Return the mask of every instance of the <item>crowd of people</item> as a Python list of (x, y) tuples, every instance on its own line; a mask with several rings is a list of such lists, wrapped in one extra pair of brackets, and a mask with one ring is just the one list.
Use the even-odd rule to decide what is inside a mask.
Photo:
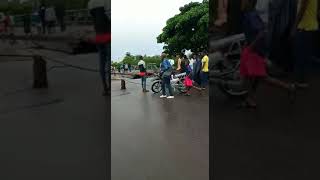
[(124, 63), (119, 66), (117, 67), (112, 67), (112, 71), (114, 72), (118, 71), (118, 73), (129, 73), (136, 69), (136, 68), (129, 63)]
[[(194, 53), (189, 57), (183, 53), (176, 55), (176, 64), (173, 59), (169, 59), (166, 53), (161, 54), (160, 74), (162, 81), (161, 85), (162, 93), (161, 98), (166, 98), (170, 99), (174, 98), (174, 94), (173, 89), (171, 83), (176, 74), (181, 74), (185, 73), (185, 77), (183, 82), (186, 89), (185, 95), (190, 96), (191, 89), (194, 88), (198, 90), (204, 90), (208, 87), (209, 64), (209, 60), (208, 56), (207, 51), (204, 51), (200, 53)], [(143, 92), (150, 92), (146, 88), (146, 66), (142, 56), (140, 56), (138, 65), (142, 82), (142, 88)]]
[[(63, 32), (66, 30), (66, 26), (64, 20), (65, 15), (65, 11), (64, 6), (49, 6), (47, 7), (46, 5), (42, 4), (37, 11), (32, 14), (31, 23), (34, 27), (36, 27), (39, 34), (42, 33), (42, 34), (49, 33), (54, 33), (56, 30), (57, 23), (60, 27), (60, 31)], [(26, 19), (30, 17), (25, 17), (24, 22), (25, 26), (30, 27), (29, 21), (30, 20)], [(29, 32), (27, 29), (26, 33)]]
[[(234, 30), (231, 32), (244, 32), (246, 39), (246, 44), (241, 54), (240, 73), (243, 80), (244, 84), (249, 91), (248, 95), (244, 102), (241, 106), (253, 108), (257, 107), (255, 95), (258, 85), (262, 82), (267, 82), (272, 84), (289, 90), (290, 97), (293, 97), (297, 88), (305, 88), (309, 87), (307, 75), (307, 70), (313, 56), (316, 56), (319, 49), (319, 35), (320, 5), (319, 0), (241, 0), (239, 3), (241, 4), (238, 16), (242, 17), (240, 22), (242, 29)], [(281, 68), (288, 74), (293, 74), (294, 77), (292, 82), (288, 83), (270, 77), (266, 69), (266, 59), (268, 58), (276, 65)], [(217, 19), (215, 22), (215, 27), (221, 27), (228, 23), (230, 19), (228, 16), (228, 8), (232, 7), (233, 1), (223, 0), (219, 0)]]
[[(54, 33), (56, 28), (57, 23), (60, 27), (61, 32), (64, 32), (66, 30), (66, 26), (64, 20), (65, 15), (65, 11), (64, 6), (49, 6), (47, 7), (43, 4), (35, 11), (31, 14), (25, 14), (21, 16), (23, 21), (24, 33), (28, 35), (29, 34), (33, 32), (33, 28), (35, 28), (38, 34)], [(8, 12), (4, 12), (3, 15), (4, 17), (0, 18), (0, 32), (5, 33), (9, 33), (14, 34), (14, 24), (15, 26), (14, 16), (10, 15)]]

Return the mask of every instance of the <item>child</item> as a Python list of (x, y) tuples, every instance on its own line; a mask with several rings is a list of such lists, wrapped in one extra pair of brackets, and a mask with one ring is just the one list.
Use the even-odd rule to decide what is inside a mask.
[(185, 68), (186, 72), (186, 76), (184, 82), (184, 86), (185, 84), (186, 90), (187, 90), (185, 94), (186, 96), (190, 96), (190, 91), (193, 85), (193, 83), (191, 79), (192, 71), (190, 66), (190, 62), (188, 61), (185, 62), (186, 70)]
[(255, 9), (256, 4), (258, 0), (245, 0), (243, 6), (243, 13), (244, 11), (243, 21), (244, 31), (247, 43), (245, 48), (243, 50), (241, 55), (240, 70), (240, 74), (243, 79), (244, 84), (248, 90), (248, 94), (245, 100), (241, 105), (241, 107), (257, 108), (257, 106), (254, 95), (255, 95), (258, 85), (262, 81), (264, 81), (283, 88), (289, 90), (291, 96), (295, 90), (295, 86), (291, 84), (288, 84), (278, 80), (268, 77), (266, 70), (266, 51), (265, 30), (265, 26), (259, 15)]

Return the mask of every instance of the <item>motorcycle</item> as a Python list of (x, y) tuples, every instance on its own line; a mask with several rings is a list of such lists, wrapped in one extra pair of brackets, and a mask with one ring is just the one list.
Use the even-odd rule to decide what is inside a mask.
[[(172, 75), (171, 78), (170, 82), (174, 92), (178, 91), (180, 93), (185, 93), (187, 92), (186, 88), (184, 84), (184, 80), (186, 76), (186, 73), (179, 73), (181, 74)], [(154, 78), (150, 81), (152, 82), (151, 89), (153, 93), (160, 93), (162, 90), (162, 79), (160, 74), (158, 73), (157, 73), (155, 78)]]
[[(215, 41), (214, 44), (211, 44), (211, 48), (215, 49), (216, 51), (208, 56), (210, 60), (209, 63), (210, 68), (209, 75), (209, 79), (210, 83), (217, 85), (218, 89), (226, 95), (230, 97), (243, 97), (247, 95), (248, 91), (243, 85), (240, 75), (240, 59), (242, 48), (244, 44), (244, 38), (243, 34), (239, 34), (241, 35), (236, 35), (219, 40)], [(267, 59), (267, 71), (270, 73), (276, 69), (272, 64), (270, 60)]]
[(242, 86), (239, 69), (240, 65), (240, 60), (236, 59), (219, 59), (210, 69), (209, 75), (210, 83), (217, 85), (218, 89), (228, 96), (231, 97), (241, 97), (247, 95), (248, 91)]
[(210, 68), (209, 75), (209, 80), (210, 84), (213, 84), (217, 86), (219, 90), (225, 94), (230, 97), (239, 97), (246, 96), (248, 92), (242, 85), (240, 75), (240, 58), (241, 52), (244, 42), (244, 35), (240, 34), (225, 38), (212, 41), (210, 45), (212, 49), (216, 51), (208, 56), (210, 60), (209, 63)]

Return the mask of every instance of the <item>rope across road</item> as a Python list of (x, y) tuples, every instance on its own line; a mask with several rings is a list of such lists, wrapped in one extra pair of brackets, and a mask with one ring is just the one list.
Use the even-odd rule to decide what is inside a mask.
[[(72, 68), (84, 71), (97, 73), (100, 71), (97, 69), (84, 67), (65, 62), (51, 57), (46, 56), (42, 54), (34, 55), (29, 55), (23, 54), (25, 55), (19, 54), (0, 54), (0, 57), (11, 57), (24, 58), (28, 58), (26, 59), (16, 59), (8, 60), (0, 59), (0, 62), (19, 62), (19, 61), (23, 62), (28, 61), (32, 61), (35, 56), (40, 56), (44, 59), (61, 65), (52, 66), (49, 68), (48, 68), (47, 72), (49, 72), (53, 70), (53, 69), (62, 68)], [(135, 74), (131, 73), (111, 73), (111, 75), (117, 74), (115, 75), (120, 75), (119, 80), (121, 80), (121, 79), (127, 82), (132, 84), (141, 85), (141, 83), (135, 82), (130, 80), (130, 78), (124, 76), (132, 76)], [(154, 76), (149, 76), (149, 78), (153, 77)], [(148, 83), (147, 84), (147, 86), (150, 86)]]

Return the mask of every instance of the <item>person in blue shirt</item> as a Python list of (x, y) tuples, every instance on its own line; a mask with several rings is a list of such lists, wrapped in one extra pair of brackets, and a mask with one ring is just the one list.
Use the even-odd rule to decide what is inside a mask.
[[(173, 93), (172, 87), (170, 81), (171, 81), (172, 67), (170, 62), (168, 58), (167, 60), (167, 55), (164, 53), (162, 53), (161, 56), (162, 62), (160, 66), (161, 71), (162, 83), (162, 96), (161, 94), (160, 98), (165, 98), (172, 99), (174, 98)], [(169, 94), (169, 96), (167, 96), (166, 92), (166, 88), (168, 88)]]
[(194, 54), (193, 56), (195, 60), (194, 64), (193, 65), (192, 80), (196, 82), (199, 86), (201, 84), (201, 80), (200, 75), (202, 63), (200, 58), (198, 54)]

